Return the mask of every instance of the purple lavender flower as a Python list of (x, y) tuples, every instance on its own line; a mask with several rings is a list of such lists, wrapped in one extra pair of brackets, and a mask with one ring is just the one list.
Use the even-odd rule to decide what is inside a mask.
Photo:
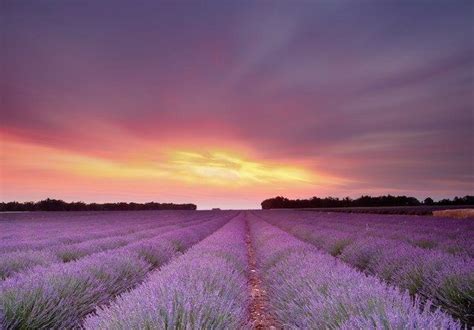
[[(68, 263), (57, 263), (48, 267), (36, 268), (29, 272), (11, 277), (0, 284), (0, 305), (3, 310), (4, 316), (3, 327), (8, 328), (66, 328), (78, 326), (83, 318), (98, 306), (108, 302), (117, 295), (139, 284), (150, 270), (159, 266), (168, 261), (179, 253), (174, 247), (173, 242), (180, 242), (182, 248), (186, 249), (204, 238), (227, 222), (229, 217), (222, 217), (208, 221), (204, 216), (202, 223), (193, 225), (191, 230), (187, 228), (164, 234), (159, 237), (135, 243), (128, 246), (99, 253)], [(148, 260), (154, 261), (149, 264)]]
[(192, 248), (186, 253), (159, 271), (155, 272), (138, 288), (121, 296), (111, 305), (98, 310), (97, 315), (89, 316), (84, 324), (87, 329), (207, 329), (241, 328), (247, 322), (248, 294), (246, 272), (247, 262), (245, 242), (245, 230), (243, 218), (237, 218)]
[(313, 247), (293, 237), (287, 233), (260, 220), (254, 220), (251, 225), (252, 235), (256, 248), (259, 266), (259, 272), (263, 278), (268, 293), (272, 310), (286, 328), (319, 329), (359, 328), (364, 329), (385, 329), (436, 328), (457, 329), (461, 326), (449, 316), (438, 310), (432, 311), (428, 303), (422, 309), (417, 297), (413, 302), (408, 294), (402, 292), (397, 288), (387, 285), (376, 278), (359, 272), (327, 254), (322, 253)]
[[(436, 236), (442, 236), (443, 230), (454, 241), (459, 243), (466, 238), (464, 233), (445, 225), (458, 226), (466, 232), (472, 232), (473, 225), (469, 222), (449, 219), (440, 220), (424, 217), (402, 216), (348, 215), (340, 213), (334, 214), (307, 212), (306, 219), (301, 219), (298, 212), (277, 213), (273, 212), (264, 212), (259, 214), (267, 221), (310, 243), (323, 250), (328, 252), (360, 270), (407, 290), (412, 295), (417, 294), (430, 300), (467, 324), (474, 324), (472, 309), (474, 305), (474, 261), (467, 253), (455, 255), (436, 248), (428, 249), (413, 244), (409, 240), (419, 234)], [(452, 278), (452, 275), (458, 268), (464, 270)], [(400, 234), (394, 235), (394, 231)]]

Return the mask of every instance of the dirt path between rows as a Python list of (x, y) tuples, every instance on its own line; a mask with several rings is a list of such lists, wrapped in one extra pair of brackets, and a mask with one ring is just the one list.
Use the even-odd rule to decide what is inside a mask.
[(249, 308), (250, 322), (253, 326), (254, 329), (282, 329), (278, 325), (274, 317), (268, 312), (268, 299), (265, 291), (262, 286), (262, 282), (256, 269), (256, 260), (255, 251), (252, 243), (248, 221), (246, 219), (246, 244), (249, 263), (249, 272), (248, 279), (249, 277), (250, 294), (251, 298)]

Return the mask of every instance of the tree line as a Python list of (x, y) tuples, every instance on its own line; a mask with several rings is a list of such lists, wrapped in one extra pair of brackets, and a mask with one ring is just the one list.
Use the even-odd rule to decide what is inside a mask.
[(154, 202), (142, 203), (127, 202), (107, 203), (85, 203), (80, 201), (68, 203), (62, 200), (48, 198), (37, 202), (19, 202), (15, 201), (11, 202), (0, 202), (0, 211), (124, 211), (147, 210), (196, 210), (196, 205), (191, 203), (187, 204), (161, 203)]
[(309, 199), (297, 199), (293, 200), (280, 196), (264, 200), (261, 204), (262, 209), (289, 208), (331, 208), (354, 207), (374, 207), (401, 206), (440, 205), (444, 206), (453, 205), (474, 205), (474, 196), (467, 195), (463, 197), (454, 197), (454, 199), (443, 199), (437, 202), (429, 197), (422, 201), (419, 201), (416, 197), (402, 196), (394, 196), (390, 195), (373, 197), (368, 195), (364, 195), (359, 198), (353, 199), (346, 197), (341, 199), (333, 197), (320, 198), (318, 197), (313, 197)]

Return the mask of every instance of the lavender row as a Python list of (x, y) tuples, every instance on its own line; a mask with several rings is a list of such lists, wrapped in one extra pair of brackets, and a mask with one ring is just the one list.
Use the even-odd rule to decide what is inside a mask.
[(297, 223), (309, 224), (313, 224), (320, 229), (328, 229), (343, 230), (348, 233), (357, 234), (361, 234), (365, 236), (382, 237), (390, 239), (400, 240), (421, 248), (438, 250), (452, 254), (474, 256), (474, 246), (471, 239), (474, 235), (474, 222), (456, 219), (442, 219), (430, 217), (388, 215), (352, 214), (309, 212), (288, 212), (287, 216), (297, 220)]
[(48, 248), (39, 251), (35, 250), (18, 251), (0, 255), (0, 280), (7, 278), (15, 273), (24, 271), (32, 268), (36, 266), (46, 266), (54, 263), (63, 262), (69, 262), (95, 253), (125, 246), (135, 241), (151, 238), (164, 233), (201, 222), (207, 218), (199, 217), (202, 219), (193, 219), (189, 221), (185, 221), (181, 219), (173, 221), (177, 224), (164, 226), (165, 222), (150, 228), (137, 231), (132, 234), (108, 237), (100, 239), (93, 239), (74, 244), (54, 244)]
[(189, 221), (183, 221), (181, 218), (181, 223), (175, 219), (175, 225), (161, 226), (155, 226), (150, 229), (145, 229), (137, 231), (132, 234), (108, 237), (100, 239), (93, 239), (74, 244), (54, 244), (41, 250), (35, 250), (17, 251), (2, 255), (0, 255), (0, 281), (16, 273), (28, 270), (36, 266), (47, 266), (56, 263), (73, 261), (92, 254), (125, 246), (133, 242), (154, 237), (167, 232), (202, 222), (202, 219)]
[(421, 307), (417, 298), (413, 303), (408, 294), (386, 284), (374, 277), (365, 275), (326, 254), (320, 252), (312, 246), (297, 239), (285, 232), (258, 219), (253, 220), (251, 226), (251, 233), (257, 255), (258, 271), (262, 278), (267, 291), (271, 310), (285, 328), (306, 329), (412, 329), (416, 328), (427, 329), (433, 328), (460, 329), (460, 324), (439, 310), (432, 311), (428, 303)]
[[(1, 214), (0, 229), (2, 234), (0, 238), (2, 241), (26, 239), (33, 240), (38, 240), (46, 238), (52, 235), (59, 235), (70, 232), (80, 232), (80, 230), (94, 231), (97, 227), (106, 230), (110, 230), (117, 229), (117, 226), (133, 228), (133, 225), (139, 225), (163, 220), (176, 217), (176, 214), (157, 212), (142, 213), (138, 212), (125, 212), (119, 213), (115, 212), (109, 213), (90, 213), (82, 214), (82, 212), (64, 213), (47, 212), (38, 214), (35, 212), (23, 214), (24, 213)], [(24, 218), (28, 214), (32, 219)]]
[[(57, 232), (49, 232), (44, 238), (43, 236), (34, 238), (21, 236), (21, 238), (7, 239), (0, 240), (0, 253), (33, 249), (39, 249), (46, 248), (53, 245), (78, 243), (89, 240), (99, 239), (107, 237), (125, 235), (152, 228), (159, 226), (166, 225), (172, 221), (165, 221), (161, 218), (149, 219), (145, 222), (141, 222), (137, 223), (131, 219), (122, 223), (117, 223), (110, 225), (101, 223), (102, 219), (97, 219), (97, 222), (93, 228), (87, 227), (75, 228), (77, 227), (63, 227)], [(21, 231), (20, 227), (17, 231)], [(43, 229), (36, 229), (40, 231)]]
[[(205, 219), (213, 216), (211, 212), (202, 211), (196, 212), (189, 212), (163, 213), (166, 211), (149, 211), (145, 214), (131, 212), (115, 213), (111, 214), (91, 215), (87, 217), (85, 223), (70, 224), (67, 218), (63, 219), (63, 223), (52, 222), (46, 220), (32, 224), (27, 224), (15, 222), (11, 223), (15, 232), (12, 238), (5, 238), (0, 240), (0, 252), (7, 252), (30, 249), (38, 249), (46, 247), (50, 244), (71, 244), (93, 239), (131, 234), (140, 231), (166, 225), (180, 225), (194, 220)], [(0, 232), (4, 229), (4, 222), (0, 222)], [(50, 227), (54, 227), (52, 231), (46, 229)], [(28, 236), (29, 232), (35, 233)], [(51, 240), (52, 236), (56, 240)]]
[(295, 226), (293, 222), (282, 216), (277, 216), (275, 214), (271, 217), (264, 216), (267, 221), (329, 253), (340, 258), (347, 263), (368, 274), (374, 275), (387, 282), (406, 290), (412, 295), (417, 294), (431, 301), (467, 324), (474, 324), (474, 318), (472, 306), (474, 306), (474, 260), (470, 258), (455, 256), (438, 251), (419, 248), (404, 242), (390, 239), (366, 237), (332, 229), (325, 230), (313, 225), (301, 225)]
[(99, 253), (67, 264), (54, 264), (49, 267), (39, 269), (10, 278), (0, 284), (0, 311), (3, 311), (3, 327), (8, 329), (19, 328), (71, 328), (79, 326), (83, 318), (98, 306), (107, 303), (117, 295), (132, 288), (141, 282), (149, 271), (159, 267), (204, 238), (216, 230), (228, 221), (228, 216), (165, 234), (158, 239), (151, 239), (111, 251)]
[(158, 272), (153, 273), (140, 287), (119, 297), (112, 305), (98, 310), (96, 315), (88, 317), (85, 323), (86, 329), (235, 329), (245, 327), (248, 317), (247, 259), (245, 241), (245, 227), (242, 217), (238, 217), (191, 249), (184, 255), (176, 259)]
[[(76, 228), (78, 227), (61, 226), (58, 233), (49, 233), (48, 238), (42, 238), (37, 240), (26, 238), (11, 240), (0, 240), (0, 253), (34, 249), (40, 249), (47, 248), (54, 245), (79, 243), (84, 241), (114, 236), (126, 235), (161, 226), (173, 224), (178, 225), (194, 219), (205, 218), (209, 217), (209, 214), (199, 212), (180, 215), (168, 216), (163, 215), (157, 212), (152, 212), (145, 218), (138, 220), (136, 216), (132, 213), (119, 217), (120, 221), (113, 222), (112, 224), (107, 223), (108, 218), (100, 217), (95, 218), (94, 226), (88, 227), (87, 226)], [(36, 231), (42, 232), (42, 228), (36, 228)], [(22, 232), (21, 228), (16, 231)], [(115, 215), (109, 215), (110, 218)]]
[(0, 281), (16, 273), (25, 271), (37, 266), (47, 266), (56, 263), (73, 261), (95, 253), (114, 249), (125, 246), (133, 242), (158, 236), (164, 233), (181, 228), (175, 225), (156, 228), (152, 230), (141, 231), (130, 235), (116, 236), (82, 242), (74, 244), (69, 244), (55, 245), (49, 249), (37, 250), (31, 250), (11, 252), (0, 257)]

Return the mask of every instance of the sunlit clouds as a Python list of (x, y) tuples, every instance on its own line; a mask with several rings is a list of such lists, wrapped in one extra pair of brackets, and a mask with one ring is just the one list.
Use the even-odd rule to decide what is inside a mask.
[(124, 148), (121, 156), (114, 159), (19, 141), (3, 136), (1, 159), (2, 190), (13, 194), (31, 190), (36, 194), (38, 190), (52, 194), (57, 190), (69, 196), (82, 196), (84, 190), (103, 190), (128, 189), (125, 187), (141, 187), (133, 196), (141, 200), (153, 199), (155, 193), (165, 194), (169, 192), (184, 190), (189, 191), (185, 196), (199, 195), (204, 191), (207, 195), (209, 190), (224, 195), (230, 194), (237, 196), (243, 195), (253, 196), (256, 191), (258, 198), (277, 192), (310, 191), (319, 187), (333, 187), (345, 184), (343, 179), (317, 172), (314, 168), (306, 168), (302, 166), (248, 158), (223, 149), (177, 150), (167, 147), (157, 148), (153, 151), (133, 152), (127, 153)]
[(78, 176), (123, 179), (142, 179), (149, 180), (164, 179), (170, 181), (192, 183), (198, 185), (232, 185), (246, 187), (262, 184), (266, 185), (279, 184), (299, 185), (338, 184), (337, 179), (317, 175), (312, 171), (301, 167), (246, 159), (230, 152), (219, 150), (211, 151), (156, 150), (153, 159), (128, 158), (106, 159), (43, 146), (4, 140), (2, 144), (2, 168), (5, 172), (19, 170), (49, 170), (63, 172)]
[(206, 0), (197, 2), (141, 1), (132, 5), (126, 1), (105, 2), (84, 0), (88, 4), (65, 1), (7, 1), (2, 8), (3, 51), (0, 60), (2, 71), (0, 79), (0, 200), (36, 200), (48, 197), (89, 201), (145, 201), (194, 202), (200, 207), (258, 207), (260, 200), (278, 195), (296, 198), (316, 196), (358, 197), (362, 194), (408, 194), (422, 199), (430, 195), (433, 199), (469, 194), (474, 191), (474, 114), (474, 51), (472, 23), (473, 1), (388, 2), (308, 1), (235, 2)]
[(179, 176), (190, 182), (198, 182), (205, 179), (207, 183), (214, 184), (234, 184), (242, 186), (256, 184), (263, 184), (286, 183), (300, 184), (304, 183), (311, 184), (313, 179), (309, 171), (295, 167), (267, 164), (243, 159), (238, 156), (221, 151), (200, 153), (196, 152), (177, 151), (172, 153), (169, 166), (174, 168)]

